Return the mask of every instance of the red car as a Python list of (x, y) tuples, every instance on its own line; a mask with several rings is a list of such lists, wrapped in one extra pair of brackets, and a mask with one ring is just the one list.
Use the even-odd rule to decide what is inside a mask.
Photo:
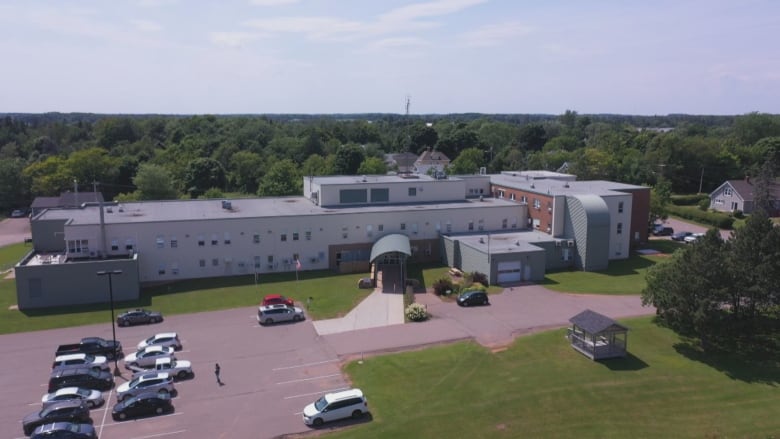
[(268, 306), (272, 305), (281, 304), (289, 306), (294, 306), (294, 300), (278, 294), (271, 294), (265, 296), (262, 302), (262, 306)]

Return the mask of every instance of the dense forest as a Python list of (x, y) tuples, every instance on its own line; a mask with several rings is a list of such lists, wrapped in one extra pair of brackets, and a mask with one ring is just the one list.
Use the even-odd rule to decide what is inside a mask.
[(532, 169), (556, 170), (565, 164), (580, 179), (604, 179), (651, 186), (665, 180), (675, 193), (710, 192), (725, 180), (756, 174), (765, 161), (776, 163), (780, 148), (780, 116), (758, 113), (735, 116), (668, 115), (664, 116), (584, 115), (568, 110), (562, 115), (497, 115), (474, 114), (422, 115), (365, 114), (307, 115), (105, 115), (81, 113), (0, 114), (0, 211), (27, 206), (35, 196), (54, 196), (65, 190), (91, 191), (95, 186), (108, 199), (136, 200), (245, 195), (266, 196), (300, 194), (303, 175), (383, 174), (389, 171), (383, 155), (408, 151), (418, 154), (431, 147), (452, 158), (449, 174), (475, 174), (483, 165), (489, 172)]

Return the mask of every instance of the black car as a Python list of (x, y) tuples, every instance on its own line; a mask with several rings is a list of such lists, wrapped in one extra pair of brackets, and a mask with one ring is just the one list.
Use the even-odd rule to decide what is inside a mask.
[(123, 420), (131, 418), (149, 415), (157, 415), (174, 411), (170, 394), (166, 392), (147, 392), (133, 397), (128, 398), (118, 403), (113, 407), (112, 416), (114, 420)]
[(66, 387), (79, 387), (98, 390), (110, 390), (114, 385), (113, 375), (109, 372), (105, 371), (98, 371), (88, 368), (73, 368), (71, 369), (60, 369), (56, 370), (51, 373), (47, 392), (52, 393), (59, 389)]
[(126, 326), (138, 324), (151, 324), (161, 322), (163, 321), (163, 317), (161, 313), (144, 309), (137, 309), (133, 310), (129, 310), (117, 316), (117, 326)]
[(97, 435), (94, 426), (88, 423), (56, 422), (49, 424), (45, 424), (36, 428), (32, 434), (31, 439), (97, 439)]
[(479, 290), (475, 290), (473, 291), (467, 291), (461, 294), (457, 299), (457, 303), (461, 306), (482, 305), (488, 305), (489, 303), (487, 293)]
[(693, 235), (693, 233), (691, 232), (684, 231), (682, 232), (676, 232), (671, 235), (671, 239), (677, 241), (684, 241), (686, 237)]
[(56, 403), (44, 409), (25, 416), (22, 422), (24, 434), (30, 436), (36, 428), (44, 424), (63, 421), (91, 423), (92, 421), (86, 401), (82, 400), (71, 400)]
[(672, 227), (668, 227), (659, 225), (653, 229), (652, 234), (655, 236), (670, 236), (674, 234), (674, 231)]

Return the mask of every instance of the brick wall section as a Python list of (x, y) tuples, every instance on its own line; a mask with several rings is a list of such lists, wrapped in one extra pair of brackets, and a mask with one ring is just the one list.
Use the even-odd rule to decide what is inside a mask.
[[(502, 190), (503, 192), (503, 198), (507, 200), (512, 200), (512, 195), (514, 195), (514, 201), (520, 203), (525, 197), (528, 208), (528, 215), (532, 222), (537, 219), (540, 225), (536, 230), (550, 234), (547, 228), (552, 226), (552, 211), (553, 199), (552, 195), (541, 194), (507, 187), (499, 185), (492, 185), (492, 192), (494, 197), (499, 198)], [(522, 228), (531, 226), (527, 223), (522, 223), (523, 219), (519, 219), (518, 226)], [(537, 209), (534, 204), (535, 200), (539, 200), (539, 208)]]
[(631, 230), (631, 239), (632, 245), (637, 242), (634, 238), (638, 232), (639, 238), (638, 243), (646, 243), (648, 239), (648, 227), (650, 204), (650, 188), (643, 188), (639, 189), (631, 189), (621, 190), (621, 192), (632, 193)]

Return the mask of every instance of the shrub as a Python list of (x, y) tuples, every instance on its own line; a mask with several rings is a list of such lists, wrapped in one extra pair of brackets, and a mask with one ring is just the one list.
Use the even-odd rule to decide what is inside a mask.
[(487, 275), (483, 273), (479, 272), (473, 272), (470, 276), (471, 281), (476, 284), (480, 284), (485, 286), (489, 285), (489, 283)]
[(709, 204), (709, 196), (705, 194), (693, 194), (691, 195), (676, 195), (671, 197), (671, 201), (673, 205), (682, 206), (689, 206), (700, 205), (701, 201), (707, 200)]
[(426, 320), (430, 317), (424, 305), (417, 303), (413, 303), (405, 309), (405, 315), (408, 320), (417, 322)]
[(720, 212), (711, 212), (713, 211), (704, 212), (695, 208), (668, 205), (667, 210), (669, 213), (685, 219), (689, 219), (697, 222), (711, 225), (723, 229), (731, 229), (733, 226), (734, 218)]
[(434, 293), (438, 296), (447, 295), (447, 290), (452, 292), (455, 290), (454, 285), (451, 279), (447, 278), (443, 278), (434, 282), (432, 286)]
[(707, 199), (702, 199), (698, 204), (699, 209), (703, 211), (707, 211), (710, 205), (710, 201), (708, 197)]
[(733, 216), (738, 219), (740, 219), (744, 218), (744, 215), (742, 211), (740, 210), (736, 210), (733, 212)]

